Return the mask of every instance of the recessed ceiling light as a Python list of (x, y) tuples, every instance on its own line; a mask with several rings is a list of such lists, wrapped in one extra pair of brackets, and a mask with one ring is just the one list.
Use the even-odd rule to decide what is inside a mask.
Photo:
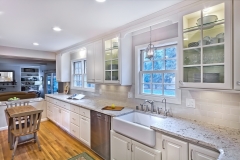
[(54, 27), (53, 30), (58, 32), (62, 30), (60, 27)]
[(33, 45), (38, 46), (39, 44), (35, 42), (34, 41)]
[(98, 2), (105, 2), (107, 0), (95, 0)]

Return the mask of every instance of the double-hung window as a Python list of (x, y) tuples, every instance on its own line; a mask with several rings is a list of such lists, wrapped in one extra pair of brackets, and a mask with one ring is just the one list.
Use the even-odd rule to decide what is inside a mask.
[(87, 61), (84, 59), (80, 60), (76, 60), (72, 62), (72, 87), (73, 89), (86, 90), (94, 90), (95, 86), (95, 84), (87, 83), (87, 79), (86, 66)]
[(149, 99), (153, 100), (160, 101), (165, 97), (169, 103), (181, 103), (181, 93), (177, 86), (178, 76), (178, 60), (177, 62), (178, 55), (177, 46), (177, 42), (174, 42), (174, 39), (165, 41), (158, 42), (155, 44), (155, 51), (153, 56), (154, 57), (150, 59), (146, 58), (146, 50), (145, 52), (146, 47), (145, 45), (136, 47), (136, 62), (135, 60), (136, 66), (135, 81), (136, 85), (135, 90), (136, 94), (136, 98)]

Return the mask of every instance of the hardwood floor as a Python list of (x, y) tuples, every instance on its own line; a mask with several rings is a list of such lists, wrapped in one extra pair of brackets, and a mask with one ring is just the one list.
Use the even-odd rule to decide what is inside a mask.
[[(81, 143), (72, 137), (62, 130), (60, 128), (50, 121), (43, 121), (45, 122), (41, 122), (40, 129), (38, 133), (39, 140), (41, 145), (42, 151), (38, 151), (37, 143), (32, 142), (21, 145), (19, 145), (16, 151), (14, 160), (66, 160), (70, 158), (83, 152), (87, 153), (96, 160), (102, 160), (101, 158)], [(0, 160), (10, 160), (11, 158), (12, 152), (9, 148), (7, 136), (7, 130), (3, 130), (5, 131), (0, 131)]]

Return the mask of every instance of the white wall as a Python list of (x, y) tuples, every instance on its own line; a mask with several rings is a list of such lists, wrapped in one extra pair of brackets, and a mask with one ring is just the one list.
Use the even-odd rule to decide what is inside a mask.
[(39, 51), (35, 50), (23, 49), (10, 47), (0, 46), (0, 57), (2, 56), (6, 57), (21, 58), (39, 59), (46, 60), (55, 60), (56, 58), (55, 53), (51, 52)]

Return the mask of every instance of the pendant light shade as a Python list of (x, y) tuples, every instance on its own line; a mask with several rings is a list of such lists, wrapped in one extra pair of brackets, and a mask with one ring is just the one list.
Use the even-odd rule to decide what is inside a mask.
[(151, 25), (150, 27), (150, 43), (146, 49), (146, 58), (150, 59), (151, 60), (153, 58), (155, 49), (154, 50), (154, 46), (151, 42)]

